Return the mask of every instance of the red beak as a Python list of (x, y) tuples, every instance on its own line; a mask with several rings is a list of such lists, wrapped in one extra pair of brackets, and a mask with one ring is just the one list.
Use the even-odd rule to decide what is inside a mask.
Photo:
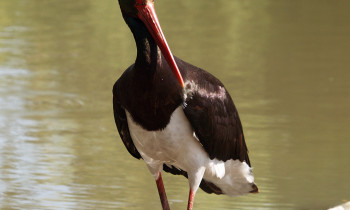
[(168, 64), (171, 68), (177, 79), (183, 88), (184, 84), (183, 79), (176, 63), (162, 31), (154, 8), (154, 3), (149, 1), (146, 4), (138, 3), (134, 6), (137, 8), (138, 12), (138, 17), (141, 19), (148, 29), (153, 38), (160, 49)]

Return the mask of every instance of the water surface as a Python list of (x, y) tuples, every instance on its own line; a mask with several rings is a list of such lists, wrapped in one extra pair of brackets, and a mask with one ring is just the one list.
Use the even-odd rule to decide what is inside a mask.
[[(260, 189), (260, 194), (234, 198), (223, 196), (209, 195), (199, 190), (196, 196), (194, 209), (325, 209), (350, 199), (350, 128), (350, 23), (350, 3), (346, 1), (254, 1), (226, 0), (209, 1), (163, 0), (156, 2), (156, 9), (165, 34), (172, 50), (177, 56), (210, 72), (223, 81), (234, 99), (242, 120), (257, 183)], [(5, 0), (0, 3), (0, 209), (161, 209), (155, 184), (144, 163), (131, 157), (124, 147), (115, 128), (112, 109), (112, 86), (116, 80), (135, 59), (136, 51), (133, 38), (121, 16), (116, 0), (97, 1), (89, 0), (55, 0), (41, 1)], [(181, 177), (163, 174), (171, 209), (186, 209), (188, 189), (187, 180)]]

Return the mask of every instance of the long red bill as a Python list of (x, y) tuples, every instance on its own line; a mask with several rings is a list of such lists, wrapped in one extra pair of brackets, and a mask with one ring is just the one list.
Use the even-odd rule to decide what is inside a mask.
[(183, 79), (176, 63), (162, 31), (154, 8), (154, 3), (149, 1), (145, 4), (141, 3), (137, 3), (135, 6), (139, 12), (137, 16), (141, 19), (148, 29), (153, 38), (160, 49), (168, 64), (171, 68), (177, 79), (183, 88), (184, 84)]

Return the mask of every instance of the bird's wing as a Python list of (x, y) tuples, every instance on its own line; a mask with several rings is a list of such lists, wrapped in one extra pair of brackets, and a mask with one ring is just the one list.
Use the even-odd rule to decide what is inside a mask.
[[(229, 159), (244, 161), (250, 166), (247, 147), (245, 141), (241, 122), (236, 108), (229, 94), (220, 81), (210, 74), (198, 68), (193, 74), (186, 74), (185, 91), (185, 102), (183, 108), (185, 113), (193, 128), (198, 139), (211, 159), (217, 159), (225, 161)], [(197, 79), (202, 77), (202, 80)]]
[(140, 160), (141, 156), (137, 150), (134, 144), (130, 135), (129, 129), (127, 121), (126, 114), (124, 109), (119, 102), (117, 96), (116, 91), (118, 91), (115, 84), (113, 91), (113, 105), (115, 122), (120, 136), (125, 146), (131, 155), (136, 158)]

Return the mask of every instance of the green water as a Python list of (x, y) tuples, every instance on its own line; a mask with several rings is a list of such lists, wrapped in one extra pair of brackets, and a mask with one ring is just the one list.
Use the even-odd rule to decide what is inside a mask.
[[(156, 7), (159, 19), (173, 53), (179, 57), (210, 72), (222, 80), (231, 93), (241, 116), (256, 180), (260, 190), (260, 194), (234, 198), (224, 196), (208, 195), (199, 189), (194, 205), (195, 209), (324, 209), (350, 200), (350, 1), (253, 1), (157, 0)], [(161, 209), (155, 183), (144, 163), (131, 157), (123, 146), (115, 128), (112, 109), (112, 87), (115, 81), (134, 60), (136, 53), (134, 40), (122, 17), (116, 0), (46, 0), (0, 0), (0, 209)], [(187, 180), (181, 177), (163, 174), (171, 209), (186, 209), (188, 189)]]

